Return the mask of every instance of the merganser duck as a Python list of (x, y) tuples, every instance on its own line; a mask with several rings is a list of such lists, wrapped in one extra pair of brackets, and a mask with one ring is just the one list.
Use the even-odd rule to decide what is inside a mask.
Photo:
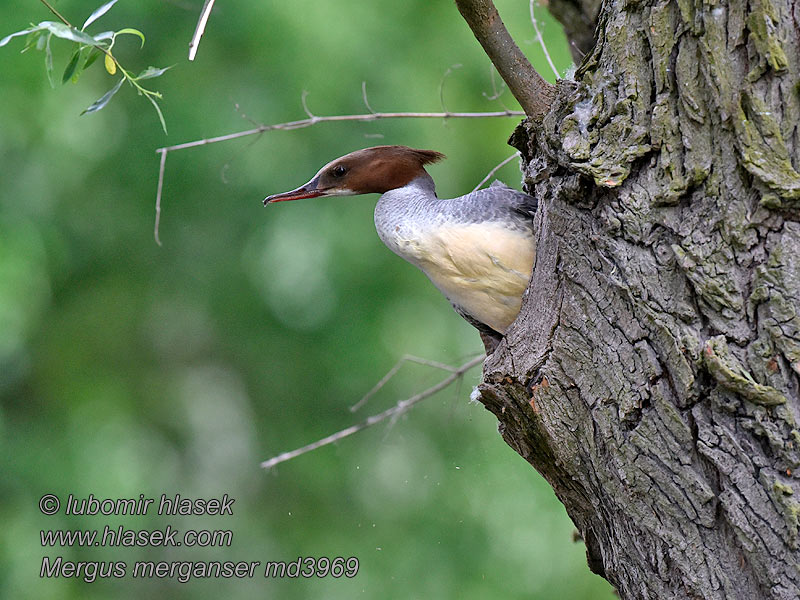
[(309, 198), (381, 193), (373, 215), (379, 238), (390, 250), (422, 270), (462, 317), (479, 330), (488, 355), (492, 353), (519, 312), (522, 297), (530, 279), (535, 256), (533, 217), (537, 204), (534, 198), (496, 181), (489, 187), (452, 199), (440, 199), (436, 196), (434, 181), (423, 167), (446, 157), (439, 152), (392, 145), (362, 149), (336, 159), (322, 167), (311, 180), (297, 189), (265, 198), (264, 204)]

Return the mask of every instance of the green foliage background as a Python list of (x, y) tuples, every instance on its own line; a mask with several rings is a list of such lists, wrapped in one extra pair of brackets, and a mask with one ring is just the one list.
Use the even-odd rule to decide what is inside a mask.
[[(0, 51), (0, 514), (0, 598), (491, 598), (612, 598), (608, 584), (589, 573), (569, 519), (545, 481), (500, 440), (493, 416), (467, 398), (479, 375), (474, 369), (460, 386), (434, 396), (391, 426), (380, 426), (264, 473), (258, 462), (353, 423), (348, 408), (406, 352), (455, 365), (480, 349), (479, 338), (419, 272), (384, 249), (373, 231), (374, 198), (343, 198), (261, 207), (263, 196), (300, 185), (329, 159), (364, 146), (395, 142), (445, 152), (451, 159), (431, 169), (442, 197), (463, 194), (512, 151), (505, 143), (516, 119), (325, 124), (292, 132), (276, 132), (168, 155), (160, 248), (152, 238), (158, 147), (302, 117), (301, 93), (316, 114), (364, 113), (360, 84), (366, 80), (370, 104), (377, 111), (441, 111), (440, 91), (447, 110), (498, 110), (518, 107), (507, 92), (495, 101), (489, 62), (450, 1), (406, 0), (402, 2), (291, 0), (217, 4), (194, 64), (185, 59), (201, 1), (121, 0), (98, 24), (101, 30), (135, 26), (148, 36), (142, 52), (136, 39), (119, 39), (114, 52), (129, 68), (176, 65), (150, 86), (161, 91), (169, 133), (165, 138), (152, 107), (126, 86), (102, 112), (80, 117), (79, 113), (115, 83), (98, 64), (76, 83), (50, 89), (40, 52), (18, 54), (22, 41)], [(299, 556), (358, 556), (361, 566), (357, 578), (296, 580), (111, 580), (39, 579), (44, 554), (80, 560), (195, 560), (294, 560)], [(114, 498), (171, 496), (236, 498), (233, 517), (44, 517), (36, 505), (45, 492)], [(107, 525), (137, 528), (232, 529), (231, 548), (41, 548), (40, 529), (90, 529)], [(360, 414), (372, 414), (442, 378), (441, 372), (410, 365)], [(504, 0), (497, 3), (513, 35), (542, 73), (549, 73), (531, 29), (526, 0)], [(0, 3), (0, 36), (52, 17), (39, 1)], [(557, 25), (540, 9), (547, 42), (562, 72), (570, 62)], [(61, 0), (57, 9), (78, 24), (99, 4), (95, 0)], [(53, 39), (57, 74), (69, 61), (69, 46)], [(512, 163), (497, 175), (518, 186), (518, 166)]]

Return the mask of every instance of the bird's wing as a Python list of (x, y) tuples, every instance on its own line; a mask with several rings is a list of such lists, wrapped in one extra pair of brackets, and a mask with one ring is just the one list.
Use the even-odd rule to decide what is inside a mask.
[(489, 218), (500, 220), (510, 213), (514, 223), (520, 222), (520, 217), (525, 221), (528, 228), (532, 230), (532, 220), (538, 206), (537, 199), (523, 192), (510, 187), (499, 180), (494, 180), (490, 186), (467, 195), (464, 200), (482, 209), (482, 212), (490, 213)]

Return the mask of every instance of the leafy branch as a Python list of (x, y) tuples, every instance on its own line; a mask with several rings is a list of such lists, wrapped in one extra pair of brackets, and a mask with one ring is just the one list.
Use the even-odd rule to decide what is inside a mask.
[(113, 87), (80, 114), (94, 113), (105, 107), (126, 81), (140, 94), (144, 96), (154, 106), (163, 130), (166, 134), (166, 122), (157, 101), (162, 98), (161, 93), (144, 87), (140, 82), (160, 76), (170, 67), (160, 68), (150, 66), (135, 76), (119, 62), (112, 52), (118, 36), (133, 35), (139, 38), (143, 47), (146, 36), (140, 31), (133, 28), (124, 28), (117, 31), (107, 31), (92, 35), (86, 32), (86, 28), (108, 12), (118, 0), (111, 0), (97, 8), (86, 20), (80, 29), (74, 26), (46, 0), (40, 0), (60, 21), (44, 21), (8, 35), (0, 40), (0, 47), (7, 45), (13, 38), (26, 36), (26, 43), (22, 52), (34, 49), (44, 51), (46, 72), (51, 85), (55, 88), (53, 57), (50, 40), (54, 37), (73, 43), (73, 52), (61, 76), (62, 85), (68, 81), (76, 82), (83, 71), (90, 67), (100, 56), (104, 54), (104, 66), (109, 75), (114, 76), (119, 72), (120, 78)]

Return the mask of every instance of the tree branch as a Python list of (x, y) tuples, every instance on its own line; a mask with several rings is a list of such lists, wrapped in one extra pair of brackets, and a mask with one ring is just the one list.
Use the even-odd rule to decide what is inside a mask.
[(196, 28), (189, 45), (189, 60), (193, 61), (196, 55), (199, 45), (200, 40), (205, 30), (207, 22), (214, 5), (215, 0), (206, 0), (197, 23)]
[[(156, 153), (161, 154), (156, 201), (156, 220), (154, 234), (156, 242), (161, 245), (159, 238), (159, 226), (163, 181), (164, 177), (166, 156), (169, 152), (207, 145), (274, 130), (290, 130), (304, 128), (324, 122), (359, 121), (365, 122), (382, 119), (405, 118), (439, 118), (443, 119), (458, 118), (515, 117), (524, 116), (523, 112), (510, 110), (491, 112), (372, 112), (366, 114), (318, 116), (312, 114), (308, 109), (303, 98), (304, 107), (309, 117), (305, 119), (277, 124), (263, 125), (247, 130), (210, 138), (207, 138), (165, 147), (157, 148)], [(362, 85), (362, 89), (366, 103), (366, 89)], [(367, 103), (367, 108), (371, 109)]]
[(71, 23), (64, 17), (46, 0), (40, 0), (59, 20), (69, 27), (72, 27)]
[(445, 388), (461, 377), (470, 369), (484, 360), (485, 356), (482, 354), (474, 357), (453, 371), (451, 375), (426, 390), (399, 402), (394, 406), (378, 414), (369, 417), (362, 422), (351, 426), (305, 446), (291, 451), (282, 453), (261, 463), (261, 468), (270, 469), (277, 465), (350, 436), (362, 430), (377, 424), (390, 417), (395, 417), (407, 411), (416, 404)]
[(539, 120), (546, 114), (555, 95), (555, 87), (544, 80), (534, 68), (510, 36), (496, 8), (491, 0), (455, 0), (460, 13), (469, 26), (514, 96), (529, 117)]
[(365, 122), (383, 119), (412, 118), (439, 118), (443, 119), (458, 118), (474, 118), (513, 117), (526, 116), (522, 111), (505, 110), (492, 112), (372, 112), (367, 114), (337, 115), (322, 116), (312, 115), (305, 119), (276, 124), (262, 125), (251, 129), (215, 137), (198, 140), (156, 149), (156, 152), (169, 152), (226, 141), (274, 130), (288, 130), (299, 129), (325, 122), (360, 121)]
[(372, 389), (368, 392), (356, 403), (350, 407), (350, 412), (355, 412), (361, 408), (364, 404), (387, 384), (397, 373), (404, 364), (409, 362), (432, 367), (454, 373), (458, 371), (459, 367), (454, 367), (439, 362), (421, 358), (413, 355), (405, 354), (400, 359)]

